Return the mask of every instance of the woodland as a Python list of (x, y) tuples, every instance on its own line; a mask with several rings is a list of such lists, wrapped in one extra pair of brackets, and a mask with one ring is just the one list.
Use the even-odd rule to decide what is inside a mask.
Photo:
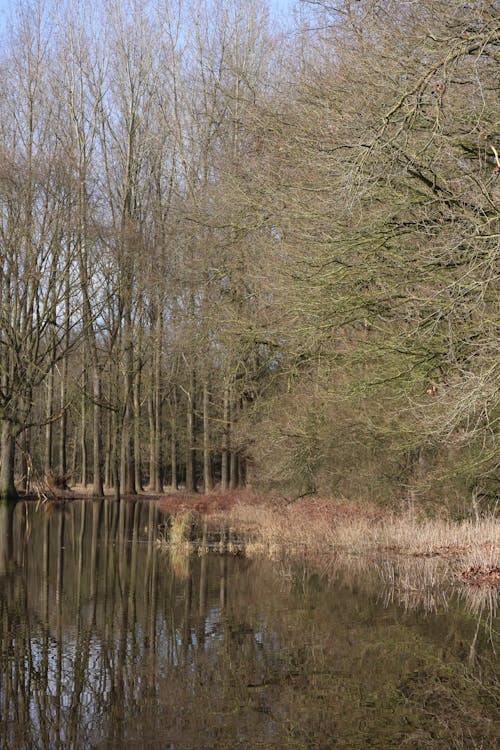
[(64, 0), (56, 3), (28, 0), (13, 6), (0, 35), (0, 497), (14, 498), (46, 482), (87, 486), (96, 497), (112, 487), (116, 498), (148, 490), (224, 491), (242, 486), (299, 496), (314, 493), (396, 504), (404, 500), (435, 509), (475, 511), (494, 507), (499, 493), (500, 298), (498, 269), (500, 228), (500, 2), (492, 0), (304, 0), (280, 23), (263, 0)]

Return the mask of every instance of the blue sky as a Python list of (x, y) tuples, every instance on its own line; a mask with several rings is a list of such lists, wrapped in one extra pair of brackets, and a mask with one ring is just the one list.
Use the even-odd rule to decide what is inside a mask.
[[(276, 15), (276, 17), (286, 17), (291, 15), (292, 9), (298, 0), (268, 0), (271, 13)], [(16, 5), (18, 0), (0, 0), (0, 26), (3, 26), (5, 18)]]
[(295, 0), (269, 0), (269, 3), (271, 11), (279, 15), (285, 13), (291, 13), (291, 10), (295, 4)]

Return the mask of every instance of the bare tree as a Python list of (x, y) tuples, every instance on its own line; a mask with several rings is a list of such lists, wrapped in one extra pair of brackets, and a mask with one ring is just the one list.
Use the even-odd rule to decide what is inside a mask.
[[(75, 310), (78, 304), (74, 296), (74, 287), (67, 289), (67, 270), (72, 259), (68, 257), (65, 235), (66, 207), (73, 187), (71, 171), (54, 133), (53, 124), (60, 117), (60, 102), (50, 87), (51, 50), (39, 6), (34, 14), (20, 11), (17, 29), (3, 66), (9, 66), (5, 95), (2, 99), (2, 124), (0, 134), (2, 154), (0, 241), (1, 245), (0, 354), (0, 413), (2, 428), (2, 444), (0, 494), (5, 497), (14, 496), (15, 438), (35, 420), (32, 410), (32, 393), (40, 385), (70, 344), (62, 310), (69, 293)], [(75, 341), (76, 330), (70, 340)]]

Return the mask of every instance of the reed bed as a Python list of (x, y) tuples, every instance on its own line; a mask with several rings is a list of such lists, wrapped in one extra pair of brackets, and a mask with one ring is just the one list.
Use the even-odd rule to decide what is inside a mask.
[(212, 516), (211, 523), (224, 519), (244, 541), (247, 554), (265, 553), (277, 558), (284, 554), (304, 556), (327, 567), (334, 553), (365, 556), (376, 555), (422, 558), (440, 558), (448, 563), (448, 571), (462, 578), (465, 583), (479, 581), (497, 586), (500, 582), (500, 523), (493, 517), (455, 522), (451, 520), (422, 518), (412, 510), (399, 513), (384, 512), (375, 507), (351, 506), (333, 501), (316, 500), (297, 504), (271, 505), (236, 503), (229, 511)]
[[(314, 562), (315, 566), (327, 569), (336, 555), (359, 556), (369, 558), (374, 556), (420, 558), (438, 558), (447, 563), (447, 571), (458, 577), (465, 583), (479, 582), (496, 586), (500, 585), (500, 524), (494, 516), (460, 521), (422, 516), (412, 508), (393, 513), (376, 505), (313, 497), (291, 502), (285, 498), (255, 495), (247, 491), (243, 493), (216, 493), (198, 498), (167, 498), (160, 501), (160, 508), (172, 515), (168, 537), (169, 545), (174, 546), (191, 542), (200, 554), (208, 551), (207, 532), (215, 534), (219, 541), (217, 551), (243, 553), (247, 555), (265, 554), (276, 559), (299, 556)], [(203, 519), (203, 541), (199, 531), (193, 535), (193, 513)]]
[(360, 509), (347, 513), (337, 513), (333, 501), (330, 509), (323, 507), (324, 512), (310, 513), (307, 508), (268, 508), (261, 506), (235, 505), (229, 512), (228, 517), (231, 524), (254, 540), (273, 545), (310, 548), (320, 552), (339, 547), (360, 552), (376, 549), (390, 550), (411, 555), (431, 556), (437, 554), (473, 554), (478, 558), (490, 562), (497, 558), (500, 548), (500, 525), (494, 517), (458, 522), (439, 519), (422, 519), (411, 512), (396, 514), (391, 513), (374, 515)]

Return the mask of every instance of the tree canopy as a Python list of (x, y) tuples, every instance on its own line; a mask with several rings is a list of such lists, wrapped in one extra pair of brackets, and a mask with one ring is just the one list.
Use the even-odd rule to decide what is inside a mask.
[(497, 1), (421, 0), (303, 0), (285, 28), (274, 23), (264, 0), (68, 3), (19, 3), (3, 36), (0, 133), (0, 411), (2, 434), (0, 493), (8, 497), (37, 478), (92, 484), (96, 495), (107, 485), (131, 494), (143, 487), (229, 488), (244, 484), (299, 494), (317, 492), (391, 501), (406, 498), (456, 509), (489, 502), (498, 495), (500, 126), (499, 113), (500, 8)]

